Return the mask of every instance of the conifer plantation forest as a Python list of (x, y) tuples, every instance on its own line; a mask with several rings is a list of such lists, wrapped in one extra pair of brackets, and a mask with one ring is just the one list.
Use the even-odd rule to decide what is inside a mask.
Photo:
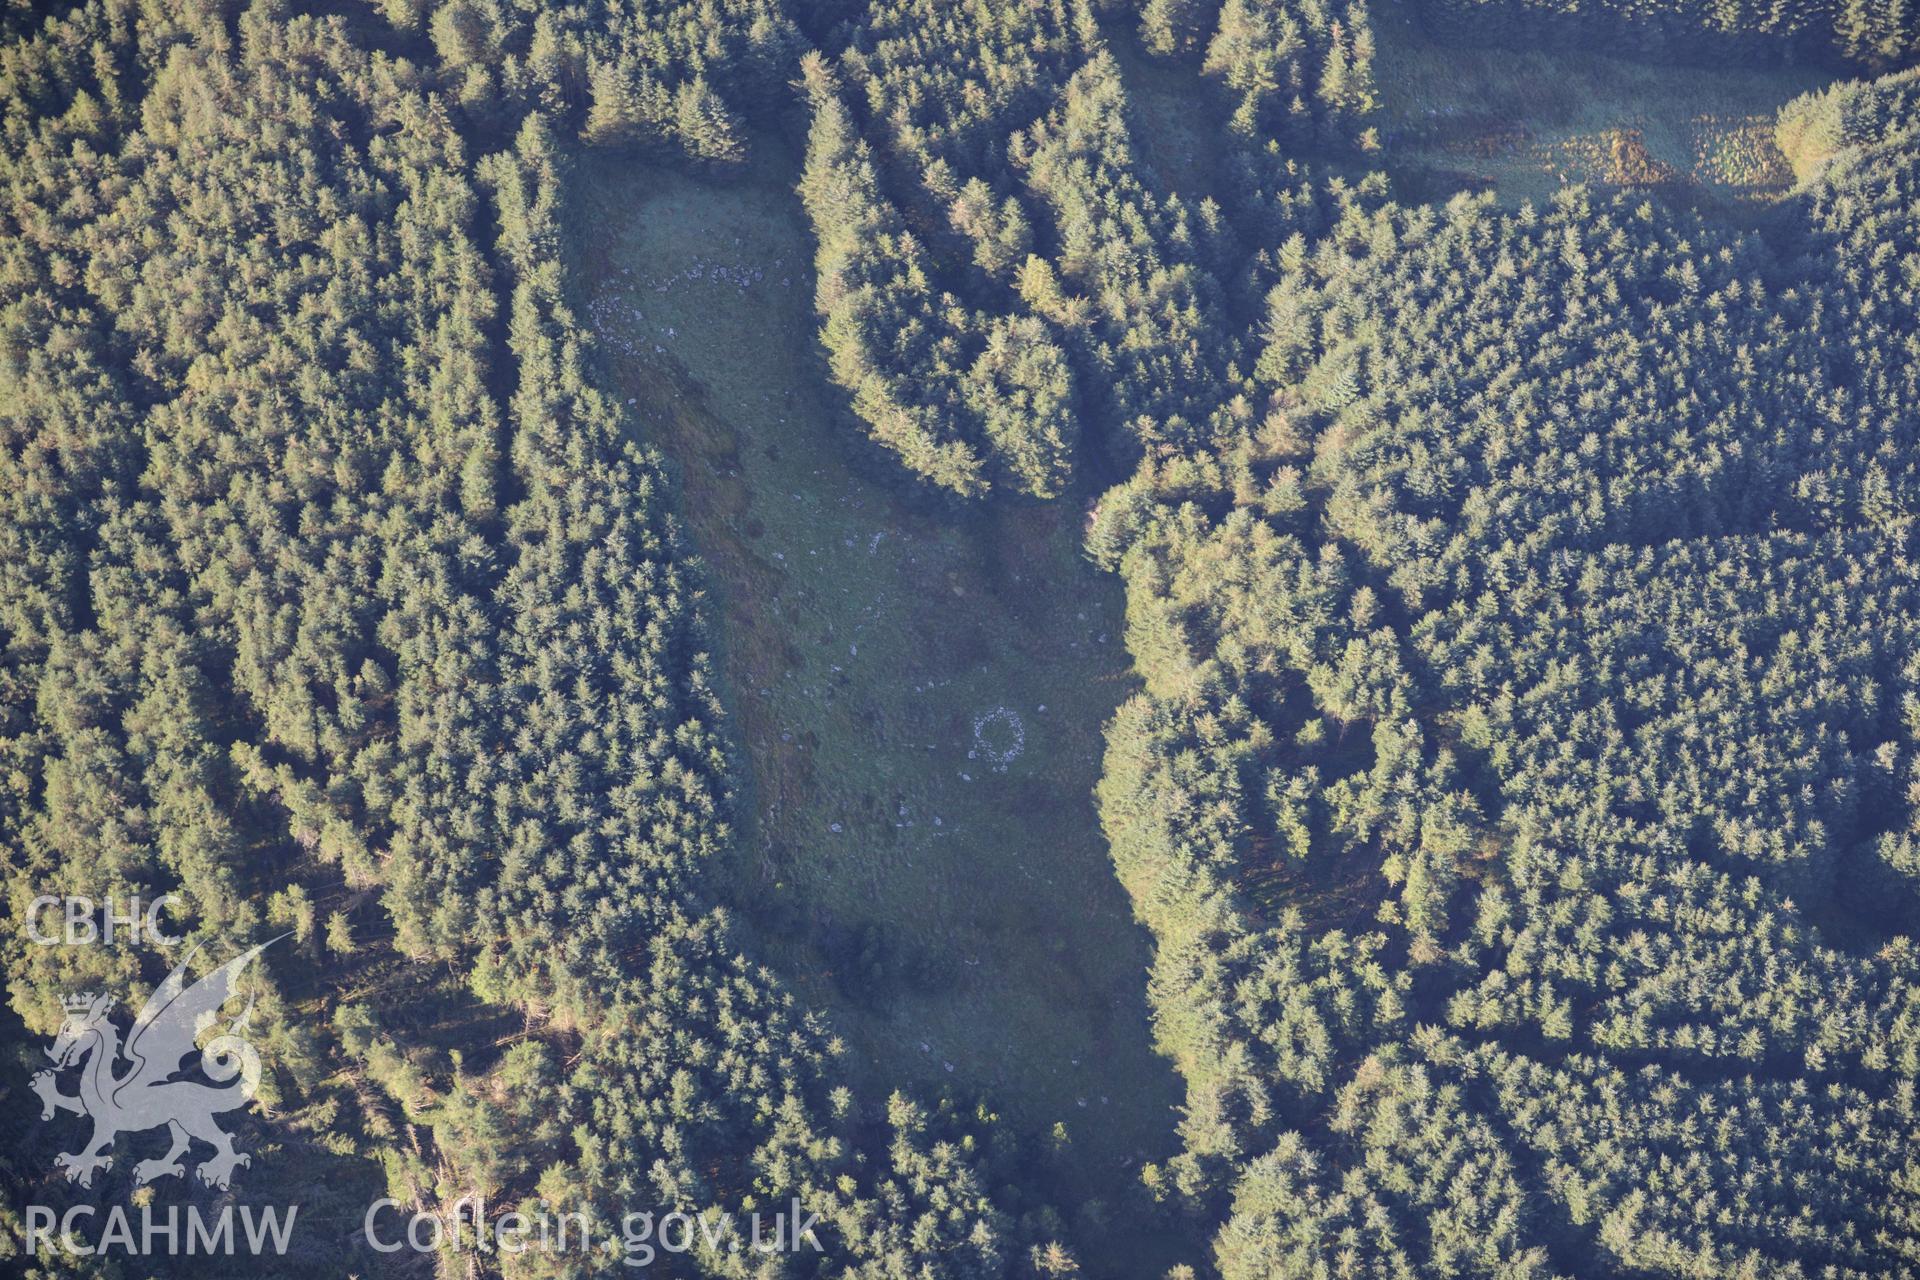
[[(3, 0), (0, 15), (0, 1273), (37, 1279), (674, 1277), (743, 1280), (1886, 1280), (1920, 1276), (1920, 2), (1852, 0)], [(235, 1248), (193, 1250), (187, 1224), (226, 1216)], [(296, 1220), (276, 1247), (239, 1225), (270, 1211)]]

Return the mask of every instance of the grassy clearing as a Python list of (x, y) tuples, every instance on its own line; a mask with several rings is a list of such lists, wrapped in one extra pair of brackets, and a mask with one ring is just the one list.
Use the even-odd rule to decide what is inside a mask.
[(1794, 175), (1771, 138), (1775, 113), (1787, 100), (1827, 82), (1828, 77), (1813, 70), (1657, 66), (1593, 54), (1472, 48), (1437, 44), (1426, 38), (1411, 15), (1388, 5), (1377, 16), (1377, 77), (1383, 101), (1382, 139), (1400, 200), (1441, 200), (1461, 189), (1492, 190), (1502, 202), (1543, 201), (1568, 183), (1650, 189), (1735, 221), (1747, 221), (1790, 188)]
[(1219, 197), (1218, 181), (1225, 161), (1225, 140), (1216, 117), (1219, 104), (1213, 82), (1201, 79), (1192, 65), (1151, 56), (1142, 47), (1133, 25), (1114, 21), (1104, 26), (1103, 37), (1119, 68), (1127, 93), (1135, 148), (1149, 170), (1192, 207), (1205, 197)]
[[(1434, 42), (1402, 6), (1387, 4), (1376, 16), (1383, 155), (1397, 198), (1405, 202), (1443, 201), (1461, 190), (1491, 190), (1503, 203), (1543, 202), (1567, 184), (1648, 190), (1741, 225), (1753, 223), (1794, 184), (1794, 174), (1772, 138), (1778, 107), (1831, 79), (1817, 70), (1659, 66), (1593, 54), (1462, 47)], [(1191, 61), (1165, 61), (1145, 54), (1131, 28), (1113, 23), (1105, 33), (1127, 83), (1141, 156), (1190, 202), (1217, 192), (1223, 148), (1217, 91)]]
[(780, 967), (848, 1040), (856, 1077), (985, 1095), (1038, 1146), (1062, 1122), (1071, 1141), (1053, 1161), (1061, 1201), (1104, 1200), (1115, 1217), (1107, 1274), (1157, 1274), (1164, 1265), (1121, 1203), (1141, 1161), (1170, 1153), (1177, 1087), (1169, 1065), (1151, 1052), (1143, 988), (1149, 948), (1113, 875), (1091, 802), (1105, 720), (1130, 688), (1118, 583), (1094, 571), (1078, 553), (1084, 493), (1045, 504), (1001, 501), (965, 509), (914, 493), (898, 467), (871, 447), (829, 383), (815, 341), (809, 239), (798, 216), (796, 153), (777, 139), (761, 139), (744, 171), (708, 179), (622, 157), (587, 157), (577, 182), (584, 305), (611, 373), (648, 437), (676, 463), (686, 518), (717, 597), (725, 693), (752, 786), (728, 882)]

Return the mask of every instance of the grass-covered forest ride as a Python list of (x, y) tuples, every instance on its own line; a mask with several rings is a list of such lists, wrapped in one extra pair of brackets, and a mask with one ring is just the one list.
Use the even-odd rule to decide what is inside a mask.
[(969, 509), (915, 495), (849, 440), (812, 331), (812, 256), (794, 193), (799, 154), (777, 134), (757, 135), (741, 168), (708, 178), (609, 156), (577, 174), (586, 304), (616, 388), (635, 398), (641, 428), (676, 465), (683, 506), (720, 611), (720, 664), (751, 791), (727, 872), (738, 905), (797, 989), (831, 1012), (856, 1074), (985, 1095), (1041, 1154), (1034, 1178), (1069, 1193), (1087, 1234), (1115, 1261), (1154, 1243), (1125, 1212), (1141, 1163), (1172, 1151), (1168, 1115), (1178, 1096), (1169, 1067), (1151, 1051), (1141, 983), (1148, 948), (1111, 873), (1091, 802), (1105, 721), (1132, 687), (1117, 585), (1080, 555), (1080, 502)]
[[(875, 1277), (1892, 1277), (1920, 1272), (1914, 1105), (1920, 1066), (1920, 612), (1911, 547), (1920, 470), (1918, 74), (1911, 12), (1890, 0), (1784, 6), (1348, 0), (598, 0), (557, 7), (486, 0), (87, 0), (5, 10), (0, 102), (0, 853), (7, 871), (7, 1264), (34, 1276), (211, 1275), (198, 1260), (30, 1249), (35, 1209), (300, 1204), (293, 1248), (222, 1274), (624, 1274), (619, 1250), (377, 1250), (359, 1229), (366, 1204), (581, 1214), (604, 1240), (636, 1209), (715, 1222), (793, 1204), (817, 1216), (821, 1248), (756, 1251), (701, 1231), (653, 1261), (665, 1275)], [(135, 995), (179, 957), (152, 947), (46, 945), (29, 925), (39, 896), (149, 901), (168, 893), (198, 971), (275, 936), (245, 985), (260, 1096), (235, 1126), (250, 1161), (232, 1189), (151, 1173), (159, 1132), (61, 1168), (27, 1080), (83, 991)]]

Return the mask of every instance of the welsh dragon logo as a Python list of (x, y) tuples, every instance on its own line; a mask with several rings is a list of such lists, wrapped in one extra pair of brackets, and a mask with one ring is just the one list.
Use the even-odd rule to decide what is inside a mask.
[[(218, 1114), (244, 1107), (257, 1092), (261, 1071), (258, 1053), (242, 1036), (251, 1006), (202, 1048), (195, 1041), (217, 1018), (247, 966), (272, 940), (251, 949), (188, 986), (185, 973), (194, 953), (190, 951), (152, 993), (135, 1019), (125, 1045), (108, 1015), (114, 1001), (104, 994), (66, 998), (67, 1017), (48, 1053), (56, 1067), (36, 1072), (31, 1085), (42, 1101), (42, 1120), (66, 1110), (93, 1120), (93, 1134), (76, 1152), (57, 1155), (55, 1165), (71, 1181), (90, 1187), (94, 1172), (111, 1168), (115, 1137), (166, 1126), (172, 1144), (163, 1157), (140, 1161), (135, 1167), (136, 1184), (144, 1185), (164, 1176), (185, 1176), (181, 1159), (195, 1139), (214, 1148), (214, 1155), (198, 1164), (198, 1179), (214, 1188), (227, 1189), (236, 1167), (250, 1165), (250, 1156), (235, 1151), (231, 1137), (214, 1122)], [(65, 1095), (57, 1087), (58, 1074), (79, 1068), (79, 1092)], [(194, 1053), (198, 1061), (183, 1070), (182, 1058)], [(194, 1078), (194, 1065), (212, 1084)]]

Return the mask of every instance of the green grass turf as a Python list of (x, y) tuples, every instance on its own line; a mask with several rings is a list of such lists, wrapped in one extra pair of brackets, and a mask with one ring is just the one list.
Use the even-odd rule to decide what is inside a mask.
[(793, 190), (799, 166), (792, 144), (766, 136), (739, 172), (697, 176), (628, 156), (586, 156), (575, 178), (584, 311), (640, 431), (676, 464), (684, 514), (712, 590), (731, 731), (747, 765), (736, 860), (720, 881), (763, 938), (769, 956), (847, 1040), (857, 1081), (986, 1096), (1038, 1148), (1061, 1122), (1071, 1139), (1045, 1179), (1060, 1208), (1104, 1200), (1110, 1220), (1076, 1222), (1083, 1259), (1114, 1275), (1156, 1275), (1177, 1259), (1131, 1209), (1139, 1164), (1173, 1151), (1177, 1079), (1150, 1047), (1144, 990), (1150, 947), (1113, 875), (1092, 802), (1105, 720), (1133, 686), (1121, 633), (1121, 588), (1080, 556), (1083, 491), (1047, 504), (1000, 498), (968, 508), (918, 492), (904, 471), (873, 447), (825, 375), (812, 308), (811, 243)]
[(1652, 65), (1586, 52), (1472, 48), (1436, 43), (1424, 35), (1409, 10), (1386, 4), (1376, 17), (1383, 154), (1399, 200), (1441, 200), (1461, 189), (1491, 189), (1503, 203), (1542, 202), (1568, 183), (1648, 189), (1733, 221), (1748, 222), (1790, 189), (1794, 175), (1771, 139), (1775, 114), (1781, 105), (1831, 78), (1807, 69), (1711, 68)]
[[(1772, 139), (1778, 107), (1832, 78), (1817, 70), (1785, 68), (1709, 68), (1646, 64), (1595, 52), (1517, 50), (1444, 44), (1428, 37), (1409, 8), (1388, 2), (1375, 13), (1381, 149), (1371, 160), (1387, 168), (1396, 198), (1404, 202), (1443, 201), (1460, 190), (1488, 190), (1505, 204), (1542, 203), (1567, 184), (1647, 190), (1737, 224), (1752, 224), (1793, 185), (1793, 173)], [(1197, 60), (1161, 60), (1144, 54), (1130, 25), (1115, 22), (1105, 32), (1127, 82), (1140, 152), (1168, 184), (1190, 200), (1214, 193), (1227, 103), (1217, 86), (1197, 72)]]

